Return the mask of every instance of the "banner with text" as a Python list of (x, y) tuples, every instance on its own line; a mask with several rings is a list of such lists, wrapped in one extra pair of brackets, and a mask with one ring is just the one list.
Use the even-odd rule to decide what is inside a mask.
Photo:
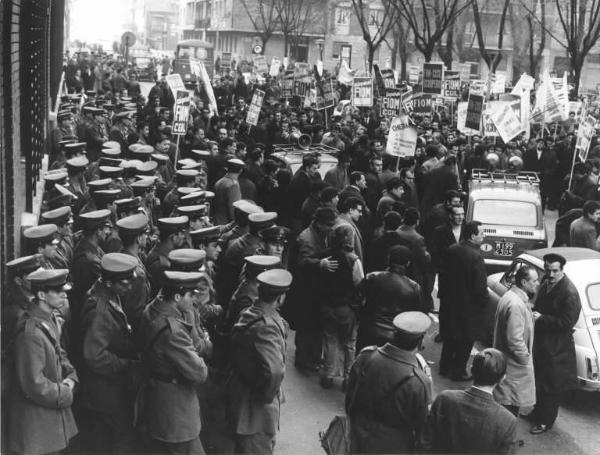
[(293, 97), (294, 83), (294, 71), (287, 70), (283, 76), (281, 82), (281, 98), (289, 98)]
[(586, 118), (579, 126), (577, 134), (576, 147), (577, 152), (582, 162), (586, 161), (588, 153), (592, 138), (595, 132), (596, 123), (596, 119), (589, 114)]
[(246, 123), (255, 126), (257, 125), (261, 110), (265, 95), (264, 91), (257, 89), (255, 89), (247, 114)]
[(380, 103), (380, 112), (381, 116), (391, 118), (400, 116), (403, 110), (402, 107), (402, 94), (400, 89), (393, 88), (391, 89), (387, 89), (385, 95), (381, 98)]
[(520, 120), (517, 116), (509, 103), (505, 102), (498, 102), (503, 104), (498, 105), (491, 111), (490, 116), (500, 136), (506, 144), (523, 131)]
[(254, 55), (252, 56), (254, 65), (253, 70), (254, 73), (262, 75), (268, 73), (269, 71), (269, 67), (267, 63), (266, 58), (264, 55)]
[(335, 105), (334, 92), (333, 85), (333, 81), (330, 77), (329, 79), (323, 79), (317, 83), (317, 90), (316, 109), (320, 110), (332, 107)]
[(352, 92), (352, 105), (356, 107), (371, 107), (373, 104), (373, 81), (371, 77), (354, 77), (353, 81)]
[(423, 93), (437, 94), (441, 95), (443, 93), (444, 63), (424, 63), (423, 68), (422, 85)]
[(409, 119), (407, 115), (402, 115), (393, 119), (390, 126), (386, 147), (386, 153), (394, 156), (403, 157), (412, 157), (415, 153), (418, 136), (417, 130), (409, 125)]
[(467, 128), (465, 122), (466, 124), (467, 110), (468, 102), (459, 102), (457, 105), (457, 129), (467, 136), (472, 136), (480, 134), (479, 130)]
[(483, 109), (484, 97), (481, 95), (473, 94), (469, 94), (465, 124), (465, 127), (470, 129), (479, 130), (481, 125), (481, 120)]
[(461, 90), (461, 80), (459, 71), (444, 71), (444, 97), (449, 98), (453, 100), (457, 100), (460, 98)]
[(177, 90), (176, 95), (176, 99), (173, 119), (172, 130), (172, 134), (177, 135), (185, 135), (187, 132), (187, 127), (190, 108), (190, 98), (189, 93), (185, 90)]

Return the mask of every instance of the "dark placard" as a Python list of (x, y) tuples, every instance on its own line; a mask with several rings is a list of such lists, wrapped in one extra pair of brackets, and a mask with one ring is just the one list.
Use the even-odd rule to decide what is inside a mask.
[(381, 116), (391, 118), (399, 116), (402, 112), (402, 94), (400, 89), (394, 89), (387, 89), (385, 95), (381, 99), (380, 108), (380, 112)]
[(383, 80), (384, 87), (387, 89), (394, 89), (395, 87), (395, 78), (394, 73), (392, 69), (383, 69), (385, 70), (381, 70), (381, 76)]
[(332, 107), (335, 105), (334, 92), (333, 85), (333, 81), (330, 77), (330, 79), (322, 80), (317, 83), (317, 94), (316, 109), (320, 110)]
[(312, 82), (310, 77), (303, 77), (294, 79), (293, 91), (293, 95), (300, 97), (305, 97), (310, 94), (311, 82)]
[(442, 95), (443, 89), (444, 67), (443, 63), (423, 63), (423, 72), (422, 83), (423, 93), (436, 94)]
[(484, 96), (470, 93), (468, 102), (466, 118), (465, 123), (465, 127), (476, 130), (480, 130), (481, 119), (483, 110)]
[(281, 98), (289, 98), (293, 97), (294, 83), (294, 71), (287, 70), (283, 76), (281, 82)]
[(223, 52), (221, 55), (220, 63), (220, 67), (223, 69), (227, 69), (231, 68), (232, 57), (232, 53), (230, 52)]
[(444, 97), (456, 100), (460, 97), (461, 89), (460, 71), (444, 71)]
[(408, 113), (421, 114), (429, 114), (432, 112), (434, 104), (434, 99), (430, 94), (422, 93), (414, 94), (410, 94), (405, 95), (403, 99), (403, 103)]

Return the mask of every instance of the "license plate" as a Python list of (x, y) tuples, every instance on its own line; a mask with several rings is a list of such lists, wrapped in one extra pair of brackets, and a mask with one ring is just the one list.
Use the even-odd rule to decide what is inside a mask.
[(495, 251), (496, 255), (503, 256), (511, 256), (513, 255), (513, 251), (514, 243), (510, 242), (496, 242), (495, 249)]

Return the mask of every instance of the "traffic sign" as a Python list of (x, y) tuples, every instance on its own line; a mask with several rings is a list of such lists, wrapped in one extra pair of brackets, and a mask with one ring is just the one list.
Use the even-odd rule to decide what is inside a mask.
[(130, 32), (124, 32), (121, 38), (121, 41), (124, 46), (129, 47), (133, 46), (136, 42), (136, 37), (134, 33)]

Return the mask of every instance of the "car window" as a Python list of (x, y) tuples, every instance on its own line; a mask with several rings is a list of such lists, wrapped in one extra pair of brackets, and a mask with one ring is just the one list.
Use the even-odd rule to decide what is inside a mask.
[(600, 310), (600, 283), (595, 283), (588, 286), (586, 292), (588, 300), (589, 305), (592, 310)]
[(497, 225), (506, 225), (526, 227), (536, 227), (538, 223), (537, 219), (538, 215), (535, 204), (529, 202), (501, 200), (482, 199), (474, 201), (473, 206), (473, 219), (484, 224)]

